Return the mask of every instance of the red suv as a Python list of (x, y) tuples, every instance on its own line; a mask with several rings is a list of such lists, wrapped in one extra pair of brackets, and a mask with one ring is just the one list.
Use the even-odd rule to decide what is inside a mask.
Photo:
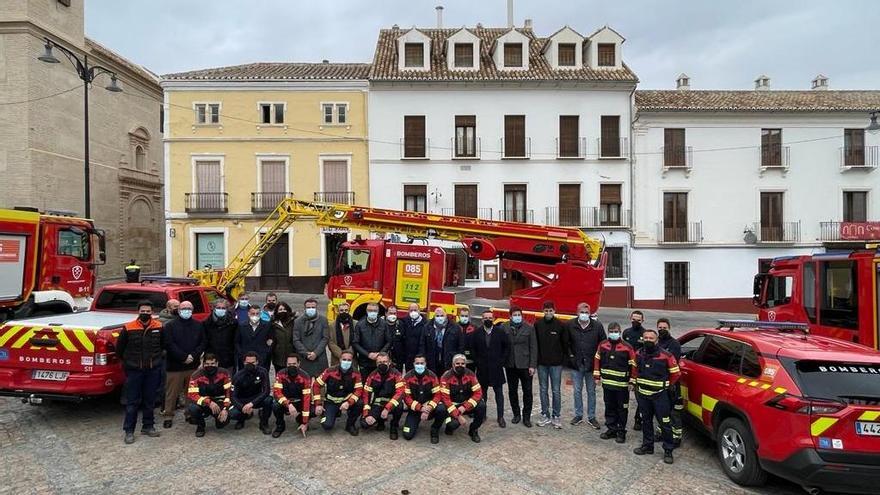
[(182, 302), (187, 301), (193, 303), (193, 318), (203, 322), (210, 314), (216, 301), (224, 298), (217, 290), (199, 285), (194, 279), (186, 278), (160, 277), (142, 277), (142, 281), (138, 283), (123, 283), (113, 284), (102, 287), (92, 303), (91, 311), (111, 311), (136, 313), (138, 304), (143, 301), (150, 301), (157, 313), (165, 308), (167, 301), (173, 298)]
[(878, 493), (880, 482), (880, 353), (860, 345), (808, 334), (804, 325), (792, 323), (773, 323), (750, 321), (721, 321), (718, 329), (697, 329), (682, 335), (681, 379), (686, 418), (715, 439), (722, 468), (733, 481), (744, 486), (763, 484), (768, 472), (797, 483), (809, 491), (830, 490), (854, 493)]

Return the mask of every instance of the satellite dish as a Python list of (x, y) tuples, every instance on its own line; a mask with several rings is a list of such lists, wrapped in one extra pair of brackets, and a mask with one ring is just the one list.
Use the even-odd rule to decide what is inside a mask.
[(750, 231), (746, 231), (744, 234), (743, 239), (746, 244), (756, 244), (758, 240), (757, 237), (754, 232)]

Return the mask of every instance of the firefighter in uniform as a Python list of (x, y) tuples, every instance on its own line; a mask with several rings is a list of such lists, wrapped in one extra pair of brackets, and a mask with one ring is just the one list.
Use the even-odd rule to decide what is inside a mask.
[[(671, 413), (671, 420), (673, 440), (674, 445), (677, 449), (681, 444), (682, 436), (682, 421), (683, 401), (681, 395), (680, 383), (677, 382), (669, 388), (670, 400), (673, 405)], [(671, 322), (666, 318), (658, 318), (656, 325), (659, 337), (658, 342), (659, 347), (673, 355), (677, 363), (681, 357), (681, 344), (670, 334), (671, 326)]]
[(235, 422), (234, 429), (239, 430), (245, 426), (245, 421), (253, 416), (256, 409), (259, 409), (259, 428), (265, 434), (272, 433), (268, 426), (268, 420), (272, 413), (273, 401), (270, 392), (268, 370), (258, 365), (259, 355), (255, 352), (251, 351), (244, 354), (243, 369), (239, 370), (233, 377), (232, 407), (230, 409), (230, 420)]
[(299, 367), (299, 354), (290, 352), (286, 358), (286, 367), (276, 371), (275, 380), (273, 385), (274, 413), (276, 425), (272, 433), (272, 438), (279, 438), (286, 428), (285, 416), (289, 415), (300, 423), (299, 429), (304, 437), (308, 428), (308, 422), (310, 417), (311, 407), (312, 381), (308, 374)]
[(403, 429), (403, 435), (406, 440), (411, 440), (416, 435), (421, 421), (433, 420), (431, 428), (431, 444), (439, 444), (439, 430), (447, 418), (447, 411), (443, 405), (439, 379), (433, 372), (427, 369), (427, 361), (425, 355), (415, 355), (412, 368), (404, 377), (404, 402), (408, 412)]
[(361, 421), (361, 427), (367, 429), (375, 425), (377, 431), (384, 431), (385, 421), (391, 417), (389, 435), (391, 440), (397, 440), (399, 423), (402, 415), (402, 403), (404, 388), (403, 377), (399, 371), (391, 366), (390, 356), (384, 352), (379, 352), (376, 359), (377, 368), (365, 379), (363, 396), (365, 401)]
[(465, 417), (470, 414), (473, 418), (468, 433), (472, 441), (478, 444), (481, 440), (478, 431), (486, 416), (486, 405), (482, 397), (482, 390), (475, 373), (466, 367), (466, 357), (462, 354), (456, 354), (452, 360), (452, 368), (444, 373), (440, 381), (441, 394), (448, 413), (450, 417), (446, 419), (446, 434), (451, 436), (459, 426), (465, 425), (467, 421)]
[[(312, 383), (312, 398), (315, 404), (315, 412), (317, 416), (321, 416), (320, 422), (323, 429), (327, 431), (333, 430), (337, 417), (343, 412), (347, 412), (346, 431), (353, 436), (357, 436), (359, 432), (356, 423), (364, 402), (362, 379), (360, 373), (352, 369), (352, 363), (354, 355), (351, 350), (346, 350), (341, 353), (340, 364), (326, 369)], [(322, 396), (322, 389), (325, 389), (325, 396)]]
[(600, 343), (594, 359), (594, 377), (598, 385), (602, 384), (605, 409), (605, 417), (607, 430), (599, 436), (603, 439), (609, 439), (614, 438), (617, 443), (625, 443), (630, 384), (634, 382), (635, 374), (635, 363), (636, 355), (634, 349), (627, 343), (621, 339), (621, 327), (616, 321), (609, 324), (607, 333), (608, 339)]
[(140, 275), (141, 270), (140, 266), (136, 264), (136, 259), (131, 259), (129, 264), (124, 268), (125, 278), (127, 283), (138, 283)]
[(653, 418), (656, 417), (660, 425), (664, 456), (663, 461), (668, 464), (673, 464), (673, 443), (670, 414), (672, 405), (670, 399), (669, 388), (680, 379), (680, 371), (674, 356), (657, 346), (658, 334), (654, 329), (646, 329), (643, 334), (643, 346), (636, 357), (636, 396), (639, 406), (643, 413), (642, 422), (642, 430), (643, 438), (642, 445), (632, 451), (637, 455), (654, 454), (654, 437)]
[(229, 416), (229, 408), (231, 404), (231, 389), (232, 385), (230, 373), (225, 369), (218, 367), (218, 359), (216, 355), (209, 353), (205, 353), (203, 366), (192, 374), (190, 378), (187, 392), (190, 403), (188, 407), (189, 416), (196, 425), (196, 437), (203, 437), (205, 433), (205, 418), (211, 416), (215, 418), (215, 425), (219, 430), (228, 424)]

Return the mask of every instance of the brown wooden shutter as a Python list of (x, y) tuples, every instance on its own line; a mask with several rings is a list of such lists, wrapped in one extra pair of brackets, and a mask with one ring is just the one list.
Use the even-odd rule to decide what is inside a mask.
[(600, 204), (622, 204), (621, 191), (621, 184), (600, 184)]
[(663, 237), (665, 241), (680, 242), (686, 241), (688, 236), (687, 215), (687, 193), (679, 192), (672, 192), (670, 193), (664, 193), (664, 208)]
[(620, 116), (601, 116), (601, 156), (606, 157), (616, 157), (621, 156), (620, 149), (620, 131), (619, 126)]
[(404, 116), (404, 157), (411, 158), (422, 158), (426, 157), (425, 135), (425, 116)]
[(560, 226), (580, 226), (581, 222), (580, 200), (581, 186), (578, 184), (559, 184), (559, 202), (558, 206), (559, 210), (558, 221)]
[(424, 49), (422, 43), (405, 43), (404, 56), (405, 56), (404, 65), (406, 67), (424, 67)]
[(607, 66), (615, 66), (615, 44), (611, 43), (599, 43), (597, 49), (597, 58), (598, 66), (606, 67)]
[(454, 67), (472, 67), (474, 56), (473, 49), (474, 45), (470, 43), (456, 43), (454, 47)]
[(784, 236), (783, 217), (783, 193), (779, 192), (761, 192), (761, 219), (760, 226), (761, 230), (760, 235), (761, 240), (768, 241), (782, 241)]
[(477, 218), (477, 206), (478, 202), (477, 193), (477, 185), (470, 185), (456, 184), (454, 192), (455, 209), (454, 214), (457, 216), (461, 216)]
[(857, 166), (866, 165), (865, 160), (865, 140), (864, 129), (845, 129), (844, 156), (844, 165), (849, 166)]
[(664, 166), (669, 167), (685, 167), (685, 129), (668, 128), (664, 130)]
[(782, 165), (782, 150), (781, 146), (782, 138), (782, 133), (781, 129), (762, 129), (762, 166), (778, 166)]
[(579, 116), (559, 116), (559, 157), (576, 157), (580, 156), (579, 151)]
[(505, 115), (505, 125), (504, 152), (506, 157), (525, 157), (525, 116), (521, 115)]
[(560, 43), (557, 48), (558, 54), (558, 65), (561, 66), (568, 67), (575, 66), (576, 62), (576, 44), (570, 43)]
[(469, 115), (471, 116), (466, 116), (457, 115), (455, 118), (455, 123), (456, 127), (471, 126), (476, 126), (475, 120), (476, 122), (475, 116)]
[(522, 51), (523, 47), (522, 43), (504, 43), (504, 67), (522, 67), (523, 63)]

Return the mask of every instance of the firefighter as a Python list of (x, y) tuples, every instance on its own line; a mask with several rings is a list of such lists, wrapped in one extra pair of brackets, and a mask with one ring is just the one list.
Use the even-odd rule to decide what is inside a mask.
[(203, 437), (205, 433), (205, 417), (212, 416), (215, 420), (215, 425), (219, 430), (228, 424), (229, 416), (229, 408), (231, 404), (231, 377), (227, 370), (218, 366), (219, 362), (217, 356), (207, 352), (204, 356), (204, 365), (193, 373), (189, 381), (188, 392), (189, 403), (188, 410), (191, 420), (197, 425), (195, 437)]
[(475, 374), (466, 367), (466, 357), (462, 354), (456, 354), (452, 359), (453, 367), (444, 373), (440, 381), (441, 394), (448, 413), (450, 417), (446, 419), (446, 427), (445, 431), (447, 435), (452, 435), (457, 428), (467, 423), (465, 416), (474, 416), (468, 431), (471, 441), (477, 443), (481, 441), (478, 430), (486, 418), (486, 405), (482, 397), (482, 390)]
[[(673, 443), (676, 448), (680, 446), (682, 438), (682, 421), (683, 401), (681, 395), (680, 383), (677, 382), (669, 388), (670, 400), (673, 405), (671, 416)], [(656, 325), (659, 337), (658, 342), (659, 347), (673, 355), (678, 363), (681, 357), (681, 347), (676, 338), (672, 337), (670, 333), (671, 327), (671, 323), (669, 319), (665, 318), (658, 318)]]
[[(360, 373), (352, 368), (353, 364), (354, 353), (350, 350), (344, 350), (340, 358), (340, 364), (326, 369), (312, 383), (312, 397), (315, 403), (315, 414), (322, 417), (320, 421), (322, 428), (326, 431), (332, 430), (339, 415), (343, 412), (347, 412), (346, 431), (353, 436), (357, 436), (359, 432), (356, 423), (364, 403), (362, 379)], [(324, 388), (324, 396), (321, 395)]]
[(116, 354), (122, 361), (125, 373), (125, 387), (126, 401), (124, 427), (124, 444), (134, 443), (134, 434), (139, 410), (142, 416), (142, 434), (151, 437), (161, 436), (154, 426), (154, 409), (161, 376), (163, 339), (163, 328), (160, 322), (152, 317), (153, 307), (151, 302), (145, 301), (138, 304), (138, 315), (136, 319), (124, 325), (120, 331), (116, 344)]
[(277, 369), (273, 386), (273, 405), (276, 422), (275, 428), (272, 433), (272, 438), (279, 438), (286, 428), (285, 416), (289, 415), (300, 423), (299, 430), (305, 437), (311, 412), (312, 381), (308, 374), (299, 367), (300, 362), (298, 353), (289, 353), (286, 358), (286, 367)]
[[(644, 327), (643, 328), (644, 315), (642, 311), (636, 310), (631, 312), (631, 326), (627, 328), (623, 331), (622, 338), (634, 349), (636, 353), (642, 348)], [(637, 431), (641, 430), (642, 422), (642, 415), (641, 410), (638, 406), (635, 413), (633, 429)]]
[(141, 269), (137, 264), (135, 259), (131, 259), (129, 264), (124, 268), (125, 277), (126, 283), (138, 283), (139, 281)]
[(597, 385), (602, 385), (605, 410), (605, 417), (607, 430), (599, 436), (603, 439), (609, 439), (614, 438), (617, 443), (625, 443), (626, 427), (628, 412), (629, 392), (635, 376), (635, 363), (636, 355), (634, 349), (621, 338), (621, 328), (617, 322), (613, 322), (608, 325), (607, 338), (600, 345), (594, 359), (594, 376)]
[(230, 420), (235, 421), (234, 429), (239, 430), (243, 428), (246, 420), (253, 416), (254, 410), (259, 409), (259, 422), (260, 430), (267, 435), (271, 433), (267, 422), (272, 412), (272, 398), (270, 394), (270, 387), (267, 369), (258, 365), (258, 356), (256, 352), (250, 351), (244, 355), (244, 367), (233, 376), (232, 406), (230, 410)]
[(375, 425), (377, 431), (384, 431), (385, 421), (391, 417), (391, 422), (389, 432), (390, 440), (398, 440), (398, 429), (402, 413), (402, 402), (404, 390), (404, 384), (403, 377), (397, 369), (391, 366), (390, 356), (384, 352), (380, 352), (376, 359), (377, 368), (365, 379), (363, 396), (365, 401), (361, 421), (361, 427), (367, 429)]
[(653, 418), (656, 417), (660, 425), (664, 452), (663, 462), (670, 464), (674, 462), (672, 453), (674, 448), (670, 417), (671, 405), (669, 388), (679, 380), (680, 371), (674, 356), (657, 346), (658, 334), (654, 329), (645, 329), (643, 333), (643, 346), (636, 356), (636, 398), (643, 413), (642, 422), (642, 445), (632, 451), (637, 455), (654, 454), (654, 439)]
[(425, 355), (416, 355), (413, 362), (412, 369), (404, 376), (404, 401), (408, 412), (403, 429), (403, 435), (406, 440), (410, 440), (415, 437), (421, 421), (433, 420), (431, 428), (431, 444), (439, 444), (439, 430), (447, 418), (447, 411), (444, 407), (439, 379), (433, 372), (427, 369), (427, 361)]

